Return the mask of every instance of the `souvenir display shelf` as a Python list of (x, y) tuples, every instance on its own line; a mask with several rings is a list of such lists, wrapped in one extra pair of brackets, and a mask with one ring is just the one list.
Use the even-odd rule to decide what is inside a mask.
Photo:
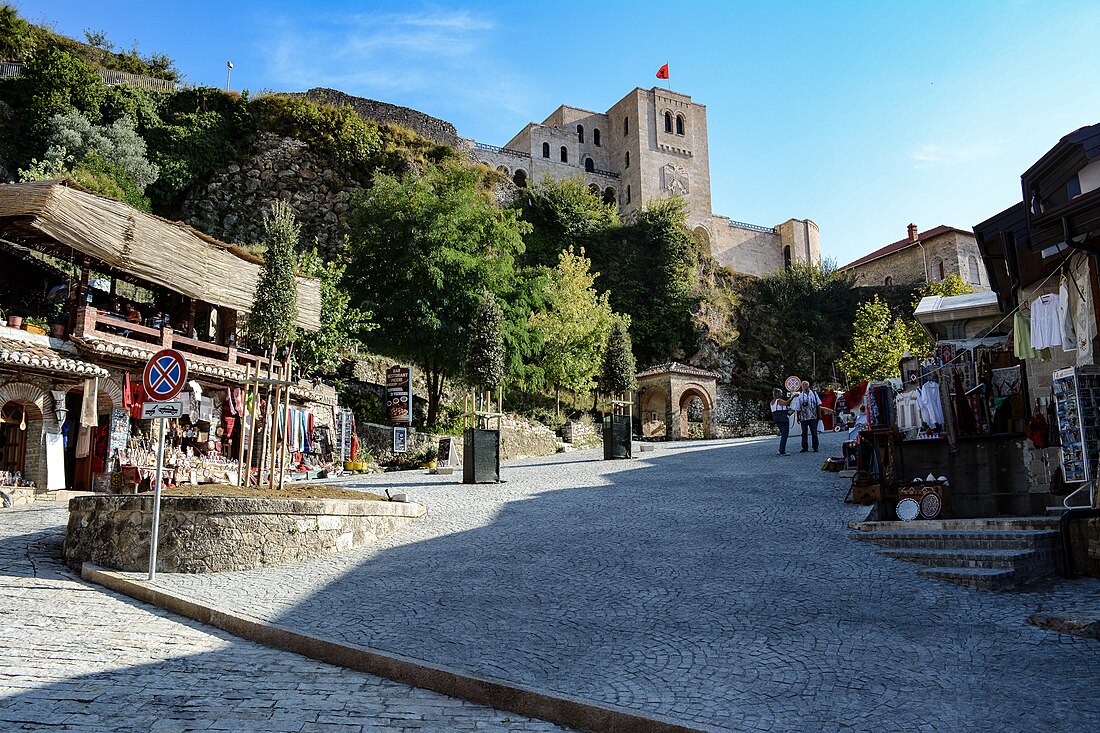
[(1067, 483), (1086, 483), (1096, 476), (1097, 462), (1100, 457), (1100, 368), (1090, 367), (1072, 367), (1056, 371), (1053, 376), (1053, 390), (1061, 447), (1061, 456), (1064, 478)]

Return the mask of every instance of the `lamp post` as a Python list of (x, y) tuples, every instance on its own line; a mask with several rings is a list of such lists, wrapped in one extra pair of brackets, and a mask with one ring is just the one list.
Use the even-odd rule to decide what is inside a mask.
[(226, 92), (230, 92), (230, 80), (231, 72), (233, 68), (233, 64), (231, 61), (227, 61), (227, 75)]

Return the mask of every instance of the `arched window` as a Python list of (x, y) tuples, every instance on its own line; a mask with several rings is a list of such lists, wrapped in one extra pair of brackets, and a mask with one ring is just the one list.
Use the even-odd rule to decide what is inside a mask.
[(625, 203), (630, 204), (631, 202), (631, 188), (629, 184), (626, 189)]
[(673, 130), (673, 125), (672, 116), (670, 112), (664, 112), (664, 128), (666, 133), (671, 133)]
[(601, 143), (600, 142), (600, 129), (594, 129), (592, 134), (593, 140), (593, 144), (598, 147)]
[(568, 151), (566, 146), (561, 146), (560, 151), (560, 158), (561, 162), (568, 162)]
[(981, 285), (981, 273), (979, 263), (977, 257), (972, 254), (968, 259), (969, 281), (972, 284), (977, 285)]
[(685, 131), (684, 118), (680, 115), (676, 115), (676, 135), (684, 135)]
[(788, 244), (787, 246), (785, 246), (783, 251), (784, 263), (784, 269), (790, 270), (792, 266), (792, 257), (791, 248)]
[(624, 116), (623, 123), (623, 135), (625, 136), (629, 134), (629, 118)]
[(586, 157), (584, 163), (584, 167), (586, 172), (594, 172), (594, 163), (591, 157)]
[(577, 125), (578, 142), (583, 144), (585, 142), (584, 135), (584, 129), (583, 125)]
[(603, 200), (604, 204), (616, 204), (616, 191), (611, 187), (609, 187), (604, 190)]
[(893, 285), (893, 280), (892, 276), (887, 276), (884, 281), (884, 285), (889, 286)]
[(502, 173), (506, 176), (510, 174), (506, 166), (501, 165), (497, 167), (497, 170)]
[(542, 155), (545, 159), (550, 157), (550, 145), (548, 142), (544, 142), (542, 146)]
[(522, 169), (517, 169), (513, 177), (513, 182), (518, 188), (522, 188), (526, 187), (527, 183), (527, 176), (526, 172)]
[(594, 183), (589, 185), (588, 189), (595, 197), (599, 198), (601, 194), (599, 187)]
[(630, 166), (630, 157), (629, 152), (625, 152), (624, 163), (624, 167), (629, 168)]

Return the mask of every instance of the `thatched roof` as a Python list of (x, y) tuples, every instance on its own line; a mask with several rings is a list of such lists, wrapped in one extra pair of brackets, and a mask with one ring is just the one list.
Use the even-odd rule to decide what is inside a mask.
[[(259, 259), (238, 248), (221, 242), (179, 222), (173, 222), (142, 212), (124, 203), (95, 195), (68, 181), (56, 180), (0, 185), (0, 234), (39, 250), (66, 257), (71, 249), (88, 256), (90, 268), (121, 272), (134, 278), (211, 304), (244, 312), (250, 311), (260, 274)], [(297, 326), (314, 332), (320, 328), (321, 296), (317, 280), (298, 276)]]

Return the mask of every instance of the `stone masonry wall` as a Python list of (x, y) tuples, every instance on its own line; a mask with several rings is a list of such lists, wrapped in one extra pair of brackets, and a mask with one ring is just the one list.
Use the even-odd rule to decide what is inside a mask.
[(342, 222), (348, 208), (349, 195), (362, 189), (360, 182), (346, 176), (330, 167), (329, 162), (311, 151), (308, 144), (300, 140), (265, 134), (258, 139), (258, 152), (246, 162), (231, 164), (211, 177), (208, 183), (189, 192), (183, 204), (185, 222), (223, 241), (248, 244), (262, 242), (264, 237), (263, 216), (275, 200), (285, 200), (290, 203), (302, 228), (302, 247), (312, 248), (315, 238), (321, 253), (333, 253), (340, 244), (346, 230)]
[[(283, 565), (350, 550), (377, 541), (425, 514), (424, 508), (418, 504), (376, 501), (190, 497), (162, 497), (158, 546), (157, 571), (196, 573), (247, 569)], [(83, 561), (136, 573), (148, 569), (153, 499), (152, 495), (135, 496), (91, 496), (72, 499), (63, 553), (66, 563), (77, 569)]]
[[(560, 443), (555, 433), (549, 428), (539, 423), (532, 422), (518, 416), (506, 415), (501, 422), (501, 460), (510, 460), (528, 457), (551, 455), (558, 452)], [(357, 427), (363, 451), (369, 451), (376, 462), (387, 463), (394, 460), (392, 427), (371, 423), (360, 423)], [(421, 432), (409, 432), (409, 454), (414, 454), (426, 445), (432, 446), (434, 456), (440, 437), (451, 437), (460, 457), (463, 455), (463, 435), (443, 436)]]
[(304, 96), (312, 101), (340, 106), (350, 106), (363, 118), (377, 122), (401, 125), (431, 140), (461, 149), (465, 146), (453, 124), (412, 109), (375, 100), (352, 96), (337, 90), (326, 88), (313, 88), (303, 93), (292, 94), (289, 96)]
[[(965, 282), (969, 282), (976, 291), (989, 289), (989, 280), (974, 236), (950, 231), (922, 242), (921, 246), (913, 245), (891, 254), (850, 269), (857, 277), (857, 285), (864, 286), (883, 285), (888, 276), (895, 285), (919, 284), (925, 282), (925, 262), (927, 258), (928, 276), (934, 281), (939, 280), (939, 264), (942, 260), (944, 275), (958, 274)], [(980, 269), (975, 281), (971, 280), (969, 260), (974, 257)]]

